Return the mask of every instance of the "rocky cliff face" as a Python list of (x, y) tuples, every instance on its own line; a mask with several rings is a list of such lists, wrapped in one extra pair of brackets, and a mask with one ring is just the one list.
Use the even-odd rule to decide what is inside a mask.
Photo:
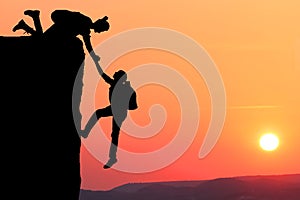
[[(84, 57), (83, 43), (78, 38), (66, 41), (50, 41), (28, 36), (20, 37), (0, 37), (1, 79), (2, 90), (1, 95), (2, 109), (2, 142), (5, 146), (2, 151), (2, 162), (4, 166), (3, 171), (6, 175), (4, 180), (9, 196), (15, 196), (18, 190), (24, 198), (28, 197), (32, 199), (78, 199), (80, 190), (80, 138), (77, 132), (74, 115), (80, 123), (81, 117), (79, 107), (81, 95)], [(79, 81), (75, 81), (77, 75)]]

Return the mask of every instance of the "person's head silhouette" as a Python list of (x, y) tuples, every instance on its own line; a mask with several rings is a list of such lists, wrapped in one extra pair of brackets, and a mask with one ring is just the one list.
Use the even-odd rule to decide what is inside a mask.
[(108, 31), (110, 26), (110, 25), (108, 21), (107, 22), (108, 18), (107, 16), (102, 17), (104, 18), (99, 19), (93, 23), (92, 28), (96, 33), (105, 32), (103, 31)]
[(126, 81), (127, 79), (127, 74), (124, 70), (120, 70), (116, 72), (115, 72), (113, 76), (114, 80), (117, 81), (121, 81), (122, 83)]

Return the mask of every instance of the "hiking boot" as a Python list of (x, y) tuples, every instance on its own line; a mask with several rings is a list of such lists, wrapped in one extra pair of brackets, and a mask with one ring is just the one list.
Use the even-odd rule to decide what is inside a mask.
[(113, 164), (115, 164), (117, 161), (117, 159), (109, 159), (109, 161), (102, 167), (105, 169), (111, 168)]
[(23, 19), (19, 21), (17, 25), (13, 28), (13, 32), (15, 32), (17, 30), (23, 29), (24, 30), (26, 26), (26, 24), (24, 20)]
[(40, 11), (38, 10), (27, 10), (23, 12), (25, 13), (24, 14), (29, 16), (33, 18), (35, 17), (39, 17)]

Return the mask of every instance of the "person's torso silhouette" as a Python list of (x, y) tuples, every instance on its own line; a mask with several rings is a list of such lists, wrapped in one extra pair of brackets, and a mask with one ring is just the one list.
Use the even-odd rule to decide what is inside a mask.
[(91, 32), (90, 29), (91, 29), (93, 24), (92, 19), (88, 17), (79, 12), (72, 11), (66, 10), (56, 10), (51, 13), (51, 18), (54, 23), (50, 28), (45, 31), (45, 36), (56, 37), (60, 38), (62, 37), (66, 38), (75, 37), (78, 35), (82, 35), (83, 37), (88, 36), (89, 36)]
[(25, 30), (26, 32), (39, 39), (41, 38), (45, 41), (52, 43), (59, 43), (70, 40), (74, 40), (78, 35), (81, 35), (87, 50), (93, 58), (95, 60), (100, 61), (100, 56), (96, 55), (94, 51), (91, 43), (90, 38), (91, 29), (93, 29), (95, 33), (100, 33), (109, 30), (110, 24), (107, 22), (108, 18), (107, 16), (100, 18), (94, 22), (90, 18), (79, 12), (66, 10), (56, 10), (51, 13), (51, 18), (54, 23), (44, 32), (43, 32), (39, 16), (41, 12), (38, 10), (25, 10), (24, 14), (32, 17), (34, 21), (35, 30), (26, 24), (24, 20), (20, 20), (18, 24), (13, 27), (13, 31), (21, 30)]

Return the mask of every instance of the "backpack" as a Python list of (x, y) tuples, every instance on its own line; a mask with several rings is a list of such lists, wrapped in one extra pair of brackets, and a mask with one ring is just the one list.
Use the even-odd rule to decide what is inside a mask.
[(132, 89), (133, 91), (129, 101), (129, 110), (134, 110), (138, 108), (137, 101), (137, 97), (136, 93), (133, 89), (132, 87)]

